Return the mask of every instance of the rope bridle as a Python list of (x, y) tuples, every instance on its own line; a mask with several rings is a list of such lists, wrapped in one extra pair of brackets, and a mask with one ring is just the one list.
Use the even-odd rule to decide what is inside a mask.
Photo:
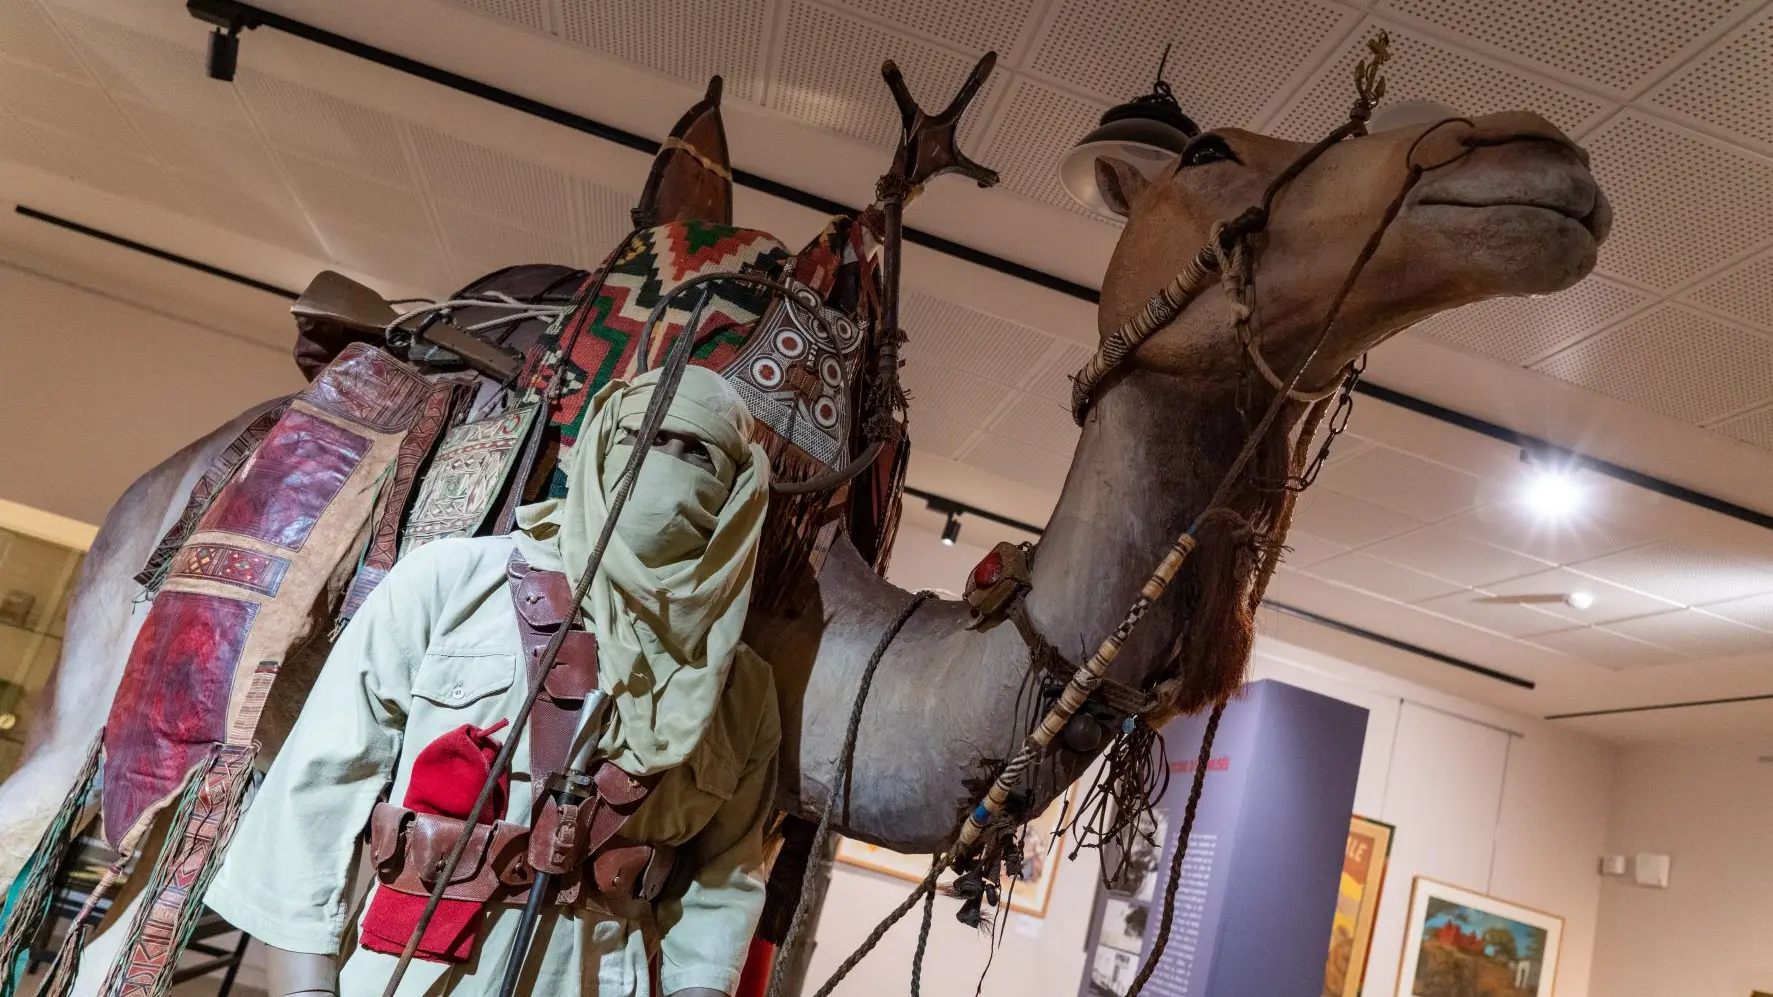
[[(1366, 134), (1366, 123), (1386, 88), (1378, 69), (1389, 59), (1388, 38), (1383, 32), (1368, 43), (1370, 55), (1354, 69), (1358, 96), (1347, 121), (1304, 152), (1268, 184), (1260, 201), (1229, 222), (1213, 226), (1207, 243), (1135, 316), (1104, 338), (1098, 350), (1073, 379), (1072, 411), (1080, 425), (1104, 378), (1127, 361), (1149, 337), (1175, 320), (1217, 275), (1232, 303), (1236, 333), (1253, 368), (1273, 390), (1273, 396), (1206, 505), (1162, 556), (1122, 621), (1083, 664), (1077, 667), (1049, 710), (1032, 729), (923, 880), (837, 969), (814, 997), (826, 997), (879, 941), (889, 928), (934, 890), (941, 872), (970, 854), (1024, 777), (1090, 697), (1097, 694), (1122, 647), (1175, 578), (1199, 542), (1202, 529), (1216, 519), (1242, 517), (1227, 505), (1269, 431), (1289, 403), (1309, 405), (1289, 465), (1289, 491), (1303, 486), (1322, 464), (1324, 453), (1307, 463), (1306, 453), (1331, 396), (1341, 392), (1344, 411), (1362, 361), (1351, 362), (1323, 389), (1302, 388), (1302, 379), (1320, 355), (1350, 292), (1424, 171), (1450, 164), (1469, 150), (1427, 167), (1414, 161), (1423, 140), (1457, 117), (1433, 124), (1414, 140), (1406, 155), (1407, 175), (1336, 291), (1313, 341), (1285, 379), (1266, 362), (1253, 329), (1255, 238), (1266, 229), (1275, 196), (1343, 138)], [(1213, 737), (1225, 705), (1223, 699), (1212, 706), (1165, 896), (1162, 931), (1127, 995), (1138, 996), (1163, 951), (1188, 836), (1202, 788)], [(1137, 719), (1157, 729), (1176, 715), (1172, 697), (1163, 694), (1177, 683), (1161, 674), (1151, 682), (1155, 703)], [(1281, 537), (1270, 536), (1249, 597), (1258, 600), (1279, 558)], [(882, 639), (882, 648), (896, 635), (896, 627)], [(1331, 429), (1346, 422), (1340, 410)], [(1273, 529), (1284, 535), (1286, 516)], [(784, 959), (794, 940), (791, 935), (782, 952)]]

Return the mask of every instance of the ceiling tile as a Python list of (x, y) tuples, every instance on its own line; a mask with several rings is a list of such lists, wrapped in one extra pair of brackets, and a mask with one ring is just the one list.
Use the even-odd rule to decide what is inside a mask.
[(910, 335), (902, 355), (925, 363), (953, 367), (999, 383), (1019, 387), (1029, 379), (1035, 365), (1029, 361), (1039, 359), (1058, 342), (1046, 333), (948, 301), (909, 290), (903, 295), (901, 323)]
[(1448, 526), (1434, 526), (1373, 545), (1366, 552), (1390, 561), (1467, 586), (1480, 586), (1541, 571), (1548, 566), (1547, 562), (1462, 536)]
[(204, 71), (204, 33), (200, 30), (185, 32), (190, 44), (182, 45), (58, 7), (54, 16), (77, 42), (87, 65), (109, 93), (120, 99), (145, 104), (239, 131), (252, 131), (250, 122), (232, 85), (209, 79)]
[(1383, 0), (1376, 8), (1416, 17), (1441, 29), (1468, 38), (1616, 92), (1625, 93), (1658, 75), (1683, 54), (1683, 50), (1751, 0), (1555, 0)]
[(21, 118), (63, 133), (68, 133), (117, 152), (133, 155), (145, 155), (147, 151), (128, 124), (99, 87), (88, 83), (80, 83), (37, 69), (0, 59), (0, 104)]
[(33, 137), (33, 129), (12, 115), (0, 108), (0, 159), (31, 166), (49, 172), (59, 172), (63, 163), (63, 158), (52, 154)]
[(422, 248), (436, 250), (438, 244), (422, 198), (412, 191), (374, 181), (302, 156), (284, 153), (279, 158), (297, 194), (308, 211), (318, 217), (343, 221), (355, 227), (375, 232), (386, 238)]
[(1424, 335), (1517, 365), (1527, 365), (1589, 335), (1617, 319), (1656, 300), (1653, 296), (1597, 275), (1591, 275), (1570, 289), (1546, 296), (1499, 298), (1447, 311), (1412, 328), (1413, 333)]
[(1032, 367), (1034, 371), (1024, 389), (1032, 393), (1065, 406), (1069, 410), (1071, 404), (1072, 378), (1084, 365), (1095, 352), (1092, 348), (1063, 340), (1055, 340), (1056, 345), (1045, 361), (1037, 361)]
[[(573, 42), (683, 80), (701, 89), (711, 76), (722, 75), (729, 96), (756, 102), (762, 97), (758, 70), (766, 43), (767, 0), (681, 0), (672, 4), (653, 0), (557, 0), (559, 20), (554, 32)], [(840, 59), (845, 53), (831, 52), (827, 58)]]
[(1712, 429), (1742, 441), (1768, 449), (1773, 451), (1773, 406), (1769, 406), (1733, 419), (1713, 425)]
[(173, 174), (173, 178), (185, 192), (193, 214), (221, 227), (270, 244), (293, 250), (307, 256), (324, 259), (328, 256), (307, 219), (294, 207), (286, 203), (269, 203), (236, 190), (220, 190), (209, 180)]
[(1306, 573), (1330, 581), (1336, 582), (1400, 602), (1417, 603), (1464, 590), (1461, 586), (1360, 552), (1354, 552), (1335, 557), (1305, 568)]
[(1204, 128), (1251, 126), (1257, 113), (1275, 97), (1317, 50), (1350, 25), (1354, 15), (1344, 7), (1312, 0), (1243, 0), (1232, 5), (1203, 0), (1060, 0), (1041, 44), (1026, 63), (1029, 69), (1116, 104), (1148, 92), (1166, 45), (1176, 44), (1164, 73), (1184, 111)]
[(395, 118), (378, 110), (333, 97), (309, 87), (242, 69), (237, 78), (237, 87), (244, 94), (266, 138), (277, 147), (338, 166), (356, 175), (411, 189), (414, 180), (399, 143)]
[(461, 287), (480, 277), (507, 266), (541, 263), (559, 263), (572, 257), (573, 249), (570, 243), (509, 225), (502, 221), (452, 206), (440, 204), (435, 207), (445, 249), (454, 264), (451, 271)]
[(1069, 460), (1065, 457), (997, 436), (986, 435), (961, 458), (964, 463), (997, 475), (1055, 493), (1062, 488), (1069, 469)]
[(536, 31), (546, 31), (548, 26), (546, 15), (547, 5), (546, 0), (449, 0), (451, 2)]
[(1773, 632), (1773, 592), (1770, 592), (1735, 600), (1707, 605), (1704, 608), (1706, 612), (1767, 631)]
[(1458, 621), (1517, 638), (1531, 637), (1570, 627), (1569, 621), (1543, 612), (1536, 606), (1484, 602), (1482, 592), (1463, 591), (1421, 603), (1418, 608), (1445, 616)]
[(1685, 293), (1682, 297), (1704, 305), (1738, 319), (1759, 326), (1764, 330), (1773, 331), (1773, 253), (1767, 253), (1737, 266)]
[(1426, 521), (1440, 520), (1470, 509), (1476, 504), (1479, 484), (1476, 476), (1387, 447), (1375, 447), (1325, 469), (1319, 478), (1320, 486)]
[(441, 252), (424, 252), (404, 243), (364, 230), (339, 219), (325, 218), (316, 221), (334, 262), (358, 272), (396, 282), (440, 299), (458, 287)]
[(913, 448), (947, 459), (954, 459), (974, 437), (979, 431), (968, 425), (919, 411), (911, 422), (910, 435)]
[(1592, 156), (1594, 174), (1612, 202), (1615, 221), (1609, 240), (1600, 248), (1599, 269), (1664, 291), (1685, 283), (1766, 241), (1773, 228), (1773, 199), (1765, 195), (1773, 186), (1773, 163), (1634, 111), (1625, 111), (1583, 141)]
[[(1773, 8), (1705, 52), (1646, 95), (1643, 102), (1704, 123), (1722, 131), (1762, 146), (1773, 146), (1773, 74), (1767, 71), (1773, 64)], [(1665, 4), (1673, 9), (1689, 5)]]
[(1608, 630), (1695, 657), (1726, 657), (1755, 652), (1773, 650), (1773, 635), (1697, 610), (1685, 609), (1608, 624)]
[[(1607, 112), (1609, 104), (1580, 91), (1456, 49), (1409, 30), (1387, 25), (1393, 58), (1385, 67), (1388, 100), (1423, 99), (1445, 102), (1468, 116), (1529, 108), (1541, 114), (1572, 135)], [(1367, 55), (1366, 41), (1380, 29), (1369, 23), (1347, 41), (1341, 53), (1322, 67), (1265, 131), (1281, 138), (1314, 142), (1347, 120), (1348, 110), (1355, 97), (1352, 74), (1356, 63)]]
[(1773, 569), (1773, 563), (1759, 567), (1667, 542), (1659, 542), (1576, 564), (1574, 568), (1582, 573), (1648, 593), (1684, 605), (1702, 605), (1773, 592)]
[(50, 21), (31, 0), (0, 0), (0, 54), (73, 79), (86, 80), (90, 78), (72, 51), (64, 42)]
[(171, 169), (237, 190), (250, 192), (263, 202), (294, 205), (295, 199), (263, 143), (251, 134), (220, 128), (160, 111), (143, 105), (125, 104), (124, 111), (149, 149)]
[(1356, 548), (1421, 527), (1421, 520), (1327, 489), (1315, 488), (1306, 492), (1300, 499), (1296, 519), (1298, 527), (1319, 537), (1347, 547)]
[(587, 268), (595, 267), (616, 250), (633, 228), (630, 211), (638, 202), (638, 195), (622, 192), (582, 178), (574, 178), (575, 206), (575, 240), (579, 250), (578, 264)]
[(522, 228), (567, 239), (573, 238), (572, 176), (421, 125), (408, 128), (429, 194), (482, 215), (498, 218)]
[(117, 153), (110, 149), (67, 135), (26, 124), (25, 128), (47, 152), (46, 166), (54, 172), (104, 191), (178, 212), (189, 212), (191, 207), (184, 193), (162, 167), (150, 160)]
[(1002, 60), (1011, 54), (1030, 19), (1046, 5), (1040, 0), (975, 0), (965, 3), (954, 3), (947, 0), (840, 0), (840, 5), (856, 9), (886, 22), (906, 25), (966, 51), (996, 51)]
[(1288, 550), (1281, 563), (1292, 568), (1304, 568), (1324, 560), (1347, 552), (1348, 548), (1299, 529), (1290, 529), (1286, 539)]
[(1095, 127), (1108, 105), (1069, 94), (1019, 76), (1011, 85), (985, 148), (976, 159), (999, 172), (1003, 188), (1042, 202), (1110, 223), (1119, 223), (1091, 212), (1071, 197), (1059, 183), (1057, 168), (1061, 158), (1079, 138)]
[(1559, 379), (1699, 426), (1773, 400), (1773, 337), (1675, 305), (1659, 306), (1536, 364), (1534, 369)]
[(920, 360), (914, 354), (908, 358), (902, 369), (903, 381), (915, 412), (932, 414), (974, 427), (984, 427), (1007, 395), (1003, 387), (952, 367)]
[(1535, 637), (1530, 641), (1551, 650), (1581, 658), (1593, 664), (1616, 671), (1639, 667), (1665, 665), (1680, 660), (1680, 654), (1597, 627), (1580, 627)]
[(1596, 517), (1579, 517), (1559, 521), (1542, 519), (1516, 503), (1500, 503), (1480, 507), (1440, 525), (1458, 534), (1557, 564), (1569, 564), (1643, 544), (1647, 538), (1637, 532)]
[[(944, 108), (974, 67), (974, 57), (956, 53), (812, 3), (790, 0), (785, 10), (785, 34), (769, 90), (768, 105), (810, 124), (844, 134), (884, 149), (896, 147), (902, 127), (896, 105), (878, 72), (858, 72), (858, 67), (878, 67), (888, 57), (897, 64), (914, 96), (930, 112)], [(960, 148), (969, 151), (982, 113), (1005, 74), (998, 71), (985, 85), (970, 106), (960, 129)]]
[(1011, 404), (1000, 412), (986, 428), (996, 434), (1070, 458), (1075, 450), (1081, 431), (1072, 418), (1068, 409), (1047, 399), (1036, 396), (1019, 394)]
[(1539, 611), (1579, 624), (1605, 624), (1616, 620), (1668, 611), (1677, 607), (1670, 601), (1656, 598), (1565, 569), (1555, 569), (1487, 585), (1483, 589), (1498, 596), (1566, 595), (1581, 592), (1593, 597), (1593, 603), (1585, 610), (1563, 603), (1535, 604)]

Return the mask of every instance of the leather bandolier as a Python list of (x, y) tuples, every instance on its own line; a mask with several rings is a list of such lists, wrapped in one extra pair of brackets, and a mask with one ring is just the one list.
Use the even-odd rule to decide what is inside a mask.
[[(594, 634), (576, 626), (569, 630), (527, 724), (533, 793), (531, 826), (505, 821), (471, 824), (461, 819), (417, 812), (384, 801), (376, 804), (369, 826), (371, 855), (383, 888), (416, 896), (428, 895), (435, 883), (435, 873), (465, 831), (471, 840), (443, 895), (445, 899), (506, 904), (526, 903), (537, 870), (553, 873), (558, 888), (552, 902), (561, 906), (603, 908), (635, 900), (654, 901), (670, 881), (677, 857), (674, 846), (637, 843), (619, 833), (655, 786), (658, 776), (633, 777), (605, 759), (596, 760), (591, 777), (596, 793), (579, 803), (560, 805), (545, 789), (563, 775), (584, 696), (598, 685), (597, 646)], [(514, 552), (508, 570), (528, 679), (534, 683), (545, 647), (564, 622), (572, 605), (571, 583), (563, 573), (534, 570)]]

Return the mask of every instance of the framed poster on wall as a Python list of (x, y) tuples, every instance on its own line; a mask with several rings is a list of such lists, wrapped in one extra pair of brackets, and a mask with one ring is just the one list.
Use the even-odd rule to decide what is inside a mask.
[[(1056, 835), (1062, 815), (1068, 813), (1078, 789), (1074, 786), (1051, 804), (1040, 817), (1030, 822), (1024, 840), (1024, 878), (1015, 884), (1013, 891), (1005, 884), (1011, 910), (1037, 918), (1045, 916), (1059, 862), (1065, 851), (1065, 835)], [(929, 872), (931, 855), (909, 855), (842, 837), (836, 853), (837, 861), (915, 882), (921, 882)], [(941, 879), (944, 885), (954, 878), (950, 871)]]
[(1340, 888), (1334, 915), (1322, 997), (1357, 997), (1361, 994), (1372, 943), (1372, 930), (1379, 908), (1395, 827), (1357, 815), (1352, 818), (1345, 854)]
[(1400, 997), (1553, 997), (1564, 918), (1418, 876), (1414, 881), (1396, 994)]

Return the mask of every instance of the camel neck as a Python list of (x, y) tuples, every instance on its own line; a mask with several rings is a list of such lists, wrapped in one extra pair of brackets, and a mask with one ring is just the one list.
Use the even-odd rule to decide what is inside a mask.
[[(1203, 395), (1197, 383), (1183, 384), (1171, 376), (1142, 370), (1132, 370), (1107, 382), (1087, 420), (1064, 489), (1039, 545), (1028, 604), (1034, 624), (1067, 659), (1081, 662), (1120, 623), (1163, 553), (1203, 508), (1235, 457), (1244, 433), (1229, 392)], [(1153, 606), (1137, 632), (1123, 647), (1113, 674), (1122, 681), (1138, 681), (1179, 632), (1189, 606), (1179, 583)]]

